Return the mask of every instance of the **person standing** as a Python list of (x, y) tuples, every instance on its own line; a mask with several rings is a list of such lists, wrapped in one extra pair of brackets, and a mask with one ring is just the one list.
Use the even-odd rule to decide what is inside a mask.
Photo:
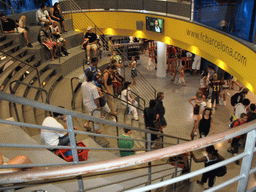
[(159, 92), (157, 93), (156, 104), (154, 108), (155, 109), (157, 114), (159, 114), (159, 125), (161, 129), (165, 128), (167, 125), (167, 123), (164, 116), (165, 114), (165, 109), (163, 105), (164, 94), (163, 92)]
[(193, 112), (194, 126), (191, 133), (191, 138), (192, 140), (197, 133), (196, 132), (196, 131), (198, 124), (200, 118), (203, 110), (206, 105), (206, 99), (204, 95), (203, 95), (201, 90), (199, 89), (196, 93), (196, 95), (188, 100), (189, 102), (193, 107)]
[[(205, 167), (212, 165), (220, 161), (220, 160), (224, 160), (224, 157), (218, 154), (218, 153), (217, 149), (216, 151), (213, 145), (206, 147), (206, 149), (207, 155), (199, 159), (196, 158), (193, 152), (191, 152), (191, 156), (196, 163), (204, 162), (205, 163)], [(211, 170), (211, 171), (204, 173), (203, 174), (201, 180), (202, 181), (197, 180), (197, 183), (201, 185), (205, 185), (203, 184), (207, 182), (208, 179), (208, 187), (211, 188), (214, 184), (216, 175), (215, 170)]]
[(121, 148), (127, 149), (131, 149), (132, 150), (120, 150), (120, 154), (122, 158), (123, 157), (133, 155), (135, 154), (135, 151), (133, 150), (132, 149), (134, 149), (134, 141), (132, 140), (125, 140), (127, 139), (131, 139), (131, 136), (130, 135), (132, 134), (133, 130), (128, 129), (124, 128), (124, 134), (123, 134), (119, 137), (123, 138), (127, 138), (125, 139), (119, 139), (118, 142), (118, 147)]
[[(125, 82), (124, 85), (124, 89), (121, 93), (121, 98), (123, 101), (121, 103), (124, 105), (128, 106), (128, 110), (131, 111), (132, 115), (133, 115), (133, 119), (137, 121), (139, 120), (138, 115), (137, 109), (136, 107), (138, 106), (138, 102), (136, 101), (132, 95), (130, 90), (131, 90), (129, 86), (130, 86), (131, 82)], [(127, 101), (128, 103), (128, 104), (125, 102), (124, 101)]]
[(225, 83), (222, 81), (218, 80), (218, 76), (217, 73), (214, 73), (213, 75), (213, 79), (210, 84), (210, 85), (212, 89), (211, 105), (211, 107), (212, 109), (214, 105), (214, 101), (216, 101), (215, 108), (216, 109), (218, 109), (219, 99), (221, 86)]
[(131, 78), (133, 79), (133, 83), (134, 87), (136, 84), (136, 80), (135, 79), (137, 76), (137, 68), (136, 70), (137, 63), (135, 57), (136, 56), (132, 56), (132, 63), (129, 65), (131, 69)]
[(199, 122), (199, 126), (198, 126), (200, 137), (201, 138), (206, 137), (209, 133), (211, 127), (212, 127), (212, 131), (214, 135), (215, 134), (215, 130), (213, 122), (212, 111), (212, 109), (210, 108), (206, 108), (203, 112), (201, 120)]
[(114, 65), (110, 65), (104, 70), (103, 75), (103, 83), (108, 94), (106, 94), (106, 99), (108, 104), (110, 108), (112, 113), (116, 115), (117, 113), (115, 109), (113, 94), (114, 94), (113, 87), (113, 81), (114, 77), (113, 74), (116, 69), (116, 66)]
[[(150, 100), (149, 105), (149, 107), (144, 109), (144, 120), (146, 127), (147, 128), (152, 131), (153, 131), (157, 132), (161, 130), (159, 130), (159, 126), (157, 124), (159, 117), (159, 113), (158, 115), (155, 109), (156, 101), (157, 100)], [(151, 134), (151, 144), (152, 148), (154, 148), (154, 144), (153, 142), (159, 137), (155, 134)]]
[[(92, 71), (88, 71), (86, 74), (87, 77), (87, 81), (82, 83), (81, 89), (82, 88), (83, 99), (83, 103), (89, 113), (89, 115), (98, 118), (100, 118), (100, 111), (95, 109), (100, 109), (100, 102), (99, 100), (100, 96), (98, 90), (98, 89), (94, 83), (93, 82), (93, 73)], [(99, 124), (98, 123), (94, 123), (95, 133), (100, 133), (103, 131), (99, 128)], [(84, 126), (87, 130), (91, 129), (89, 127), (89, 121), (87, 121)], [(97, 111), (94, 111), (95, 110)]]
[[(232, 144), (231, 145), (228, 149), (227, 151), (235, 156), (238, 154), (238, 150), (240, 138), (243, 136), (241, 135), (238, 136), (232, 139), (232, 142), (231, 139), (227, 141)], [(231, 125), (231, 128), (233, 128), (243, 124), (247, 122), (248, 121), (248, 117), (247, 114), (243, 113), (242, 113), (239, 119), (235, 120)], [(238, 159), (235, 163), (238, 165), (240, 164), (239, 160)]]

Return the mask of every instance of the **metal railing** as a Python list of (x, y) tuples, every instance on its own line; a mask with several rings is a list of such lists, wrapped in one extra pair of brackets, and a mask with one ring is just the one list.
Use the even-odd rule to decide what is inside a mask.
[[(146, 13), (150, 13), (162, 15), (168, 15), (186, 18), (189, 19), (190, 17), (190, 12), (191, 0), (187, 1), (171, 1), (147, 0), (148, 1), (142, 0), (130, 0), (128, 4), (127, 1), (123, 0), (108, 1), (108, 0), (105, 1), (93, 0), (84, 1), (80, 0), (74, 0), (81, 8), (82, 10), (87, 11), (134, 11)], [(67, 10), (62, 10), (65, 11), (69, 11)]]
[[(103, 46), (105, 51), (110, 55), (112, 55), (113, 54), (108, 51), (108, 44), (106, 36), (104, 34), (97, 26), (86, 14), (75, 1), (71, 0), (67, 0), (69, 1), (60, 1), (61, 9), (68, 11), (63, 11), (63, 13), (64, 17), (68, 18), (72, 18), (76, 17), (76, 19), (73, 19), (73, 24), (75, 29), (78, 29), (82, 31), (86, 31), (87, 26), (92, 26), (96, 34), (101, 36), (102, 46)], [(139, 95), (142, 93), (137, 90), (143, 90), (143, 92), (147, 94), (150, 98), (154, 98), (156, 94), (156, 91), (154, 87), (150, 84), (147, 81), (139, 71), (138, 70), (137, 82), (138, 82), (136, 86), (137, 88), (133, 90), (133, 91), (138, 93)], [(126, 67), (121, 69), (123, 69), (122, 74), (126, 80), (132, 80), (130, 79), (132, 78), (127, 75), (128, 71), (130, 73), (131, 69)], [(122, 56), (123, 63), (129, 63), (129, 62), (128, 58), (124, 55), (120, 49), (114, 49), (116, 50), (118, 55)]]
[(36, 70), (38, 83), (40, 88), (41, 88), (42, 84), (41, 86), (40, 78), (40, 74), (37, 68), (37, 67), (34, 66), (29, 64), (28, 62), (23, 61), (16, 57), (14, 57), (8, 53), (5, 52), (0, 50), (0, 53), (3, 53), (1, 54), (6, 55), (17, 61), (18, 61), (28, 66), (29, 66), (35, 70)]
[[(129, 149), (115, 148), (79, 147), (77, 147), (74, 141), (75, 139), (75, 134), (87, 135), (94, 137), (102, 137), (119, 140), (120, 139), (136, 141), (143, 142), (147, 143), (148, 148), (137, 149), (134, 151), (147, 151), (152, 149), (150, 147), (152, 142), (150, 138), (151, 138), (151, 134), (162, 136), (166, 136), (176, 140), (177, 140), (178, 144), (181, 139), (184, 142), (189, 140), (177, 137), (173, 137), (165, 134), (157, 133), (156, 132), (138, 128), (114, 122), (96, 118), (79, 113), (56, 107), (51, 105), (29, 100), (21, 97), (0, 92), (0, 99), (5, 100), (10, 102), (28, 106), (47, 111), (51, 111), (67, 115), (67, 120), (68, 130), (60, 130), (60, 132), (68, 132), (71, 142), (71, 146), (57, 146), (39, 145), (35, 145), (4, 143), (0, 143), (0, 147), (31, 148), (39, 149), (43, 148), (52, 149), (71, 149), (72, 153), (74, 157), (74, 162), (70, 164), (79, 164), (75, 157), (77, 153), (77, 149), (103, 150), (107, 150), (111, 151), (116, 150), (120, 151), (120, 150), (124, 151)], [(104, 135), (100, 134), (89, 133), (81, 131), (73, 131), (73, 123), (72, 118), (80, 118), (86, 120), (88, 120), (99, 123), (102, 123), (120, 128), (125, 128), (132, 129), (135, 131), (143, 132), (149, 136), (145, 139), (128, 139), (117, 136)], [(35, 129), (45, 129), (49, 130), (58, 131), (56, 128), (48, 127), (32, 124), (2, 120), (0, 120), (0, 123), (8, 124)], [(14, 167), (18, 168), (23, 167), (35, 167), (56, 166), (61, 164), (35, 164), (33, 165), (26, 165), (0, 166), (0, 168), (7, 168)], [(78, 181), (81, 191), (83, 190), (82, 181), (80, 177)], [(146, 168), (150, 170), (148, 173), (148, 177), (152, 175), (151, 170), (151, 166)], [(8, 189), (1, 185), (5, 183), (0, 181), (0, 190), (1, 189)], [(166, 142), (162, 144), (170, 145), (174, 145), (177, 143), (170, 143)], [(79, 177), (81, 176), (76, 176), (76, 178)], [(162, 177), (167, 177), (163, 175)], [(174, 173), (170, 173), (171, 175)]]
[[(48, 93), (45, 89), (31, 85), (18, 80), (16, 80), (12, 81), (9, 85), (10, 92), (11, 94), (15, 94), (15, 90), (14, 92), (12, 85), (13, 84), (15, 83), (20, 85), (20, 84), (24, 85), (28, 88), (32, 88), (38, 90), (41, 97), (43, 103), (43, 97), (42, 93), (44, 92), (46, 97), (45, 98), (45, 103), (49, 104), (49, 97)], [(9, 105), (11, 109), (11, 105), (13, 105), (17, 120), (20, 122), (20, 119), (16, 104), (17, 103), (10, 103)], [(36, 118), (36, 114), (34, 110), (34, 115)]]
[[(71, 149), (75, 160), (72, 164), (77, 164), (75, 165), (68, 165), (58, 168), (54, 167), (45, 169), (38, 169), (2, 175), (0, 179), (0, 185), (1, 189), (7, 189), (28, 184), (37, 184), (51, 181), (64, 180), (80, 177), (81, 180), (83, 176), (94, 173), (109, 173), (115, 169), (118, 171), (133, 165), (139, 165), (145, 163), (149, 163), (156, 160), (176, 156), (180, 154), (203, 148), (235, 137), (239, 135), (247, 134), (246, 142), (244, 152), (238, 155), (202, 169), (168, 180), (145, 186), (145, 187), (128, 190), (129, 191), (147, 191), (182, 181), (215, 169), (221, 166), (226, 165), (242, 158), (243, 159), (240, 174), (226, 181), (219, 185), (209, 189), (206, 191), (215, 191), (238, 181), (238, 185), (237, 192), (246, 191), (249, 175), (250, 175), (256, 172), (256, 167), (250, 168), (255, 150), (256, 130), (256, 121), (251, 122), (229, 130), (225, 131), (200, 139), (174, 146), (164, 148), (160, 150), (143, 153), (127, 157), (113, 159), (97, 163), (79, 164), (79, 160), (76, 161), (77, 149), (91, 149), (104, 150), (101, 148), (77, 147), (75, 141), (75, 134), (83, 134), (103, 137), (107, 136), (78, 131), (74, 131), (73, 128), (72, 117), (77, 117), (97, 122), (129, 129), (138, 130), (142, 131), (148, 134), (155, 133), (147, 130), (141, 130), (137, 128), (122, 124), (95, 118), (61, 108), (34, 101), (32, 103), (30, 100), (1, 92), (0, 93), (0, 99), (6, 100), (10, 102), (16, 102), (20, 104), (27, 105), (49, 111), (53, 111), (59, 113), (67, 115), (68, 130), (62, 130), (54, 128), (4, 120), (0, 120), (0, 123), (29, 127), (39, 129), (46, 129), (61, 132), (68, 132), (71, 140), (71, 146), (63, 147), (63, 146), (31, 145), (24, 145), (1, 143), (0, 147), (36, 148), (54, 148), (58, 149), (62, 148)], [(0, 166), (0, 168), (10, 168), (53, 166), (48, 164), (42, 165), (35, 164), (33, 165), (14, 165)], [(121, 150), (114, 148), (110, 148), (107, 150)], [(117, 137), (110, 136), (116, 139), (121, 139)], [(150, 147), (150, 140), (146, 140), (149, 144)], [(255, 188), (248, 190), (252, 192)], [(128, 149), (120, 149), (124, 151)]]

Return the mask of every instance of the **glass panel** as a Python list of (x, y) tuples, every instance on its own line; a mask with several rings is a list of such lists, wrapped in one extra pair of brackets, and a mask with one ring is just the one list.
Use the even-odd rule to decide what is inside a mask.
[(254, 5), (254, 1), (250, 0), (195, 0), (194, 15), (194, 21), (196, 21), (212, 27), (223, 31), (230, 34), (248, 41), (253, 41), (254, 37), (255, 20)]

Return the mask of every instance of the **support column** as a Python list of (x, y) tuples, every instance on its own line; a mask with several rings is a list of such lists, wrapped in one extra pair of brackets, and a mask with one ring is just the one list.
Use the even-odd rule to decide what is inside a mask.
[(166, 60), (167, 48), (167, 44), (157, 41), (157, 73), (157, 77), (165, 77), (166, 75)]

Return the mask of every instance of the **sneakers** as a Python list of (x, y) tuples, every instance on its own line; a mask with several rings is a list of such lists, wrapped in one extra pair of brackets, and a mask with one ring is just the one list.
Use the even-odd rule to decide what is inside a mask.
[(133, 120), (138, 121), (139, 121), (139, 118), (137, 117), (132, 117)]
[(30, 43), (29, 44), (28, 42), (27, 47), (31, 47), (30, 48), (34, 46)]
[(60, 55), (61, 57), (65, 57), (67, 55), (64, 55), (61, 51)]

